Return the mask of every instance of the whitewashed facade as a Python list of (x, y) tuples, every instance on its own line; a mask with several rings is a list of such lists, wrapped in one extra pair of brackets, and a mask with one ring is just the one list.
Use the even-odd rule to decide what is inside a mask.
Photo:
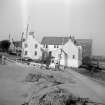
[(42, 43), (44, 48), (50, 52), (51, 52), (51, 53), (54, 58), (55, 62), (59, 62), (61, 66), (62, 65), (69, 67), (76, 67), (76, 68), (80, 66), (82, 63), (82, 47), (75, 44), (73, 40), (70, 38), (64, 38), (66, 39), (60, 38), (62, 37), (56, 39), (56, 37), (52, 38), (52, 39), (48, 37), (48, 42), (46, 37), (44, 40), (43, 38)]
[[(79, 67), (82, 63), (82, 47), (80, 46), (75, 45), (72, 41), (73, 40), (69, 40), (63, 47), (63, 51), (65, 52), (65, 58), (62, 58), (66, 60), (64, 62), (66, 62), (66, 66), (73, 67)], [(63, 61), (61, 62), (63, 65)]]
[(62, 45), (43, 45), (43, 48), (49, 51), (53, 51), (58, 50), (62, 48)]
[(42, 48), (40, 43), (35, 39), (34, 32), (29, 32), (26, 36), (25, 33), (23, 37), (22, 48), (22, 57), (25, 58), (30, 58), (34, 60), (40, 60), (42, 56)]

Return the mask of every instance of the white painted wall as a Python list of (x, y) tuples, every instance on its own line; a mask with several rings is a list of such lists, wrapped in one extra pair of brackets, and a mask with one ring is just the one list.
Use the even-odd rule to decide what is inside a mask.
[(49, 51), (52, 51), (60, 49), (62, 46), (63, 45), (58, 45), (59, 47), (58, 48), (54, 48), (54, 45), (48, 45), (48, 48), (45, 48)]
[[(42, 53), (41, 48), (42, 48), (40, 44), (32, 35), (27, 35), (29, 36), (25, 39), (27, 40), (22, 43), (23, 53), (23, 58), (26, 57), (30, 57), (30, 58), (35, 60), (40, 59), (41, 59), (42, 55)], [(29, 47), (25, 48), (25, 43), (29, 44), (28, 45), (28, 46)], [(25, 51), (28, 51), (28, 54), (26, 55), (25, 56)], [(39, 45), (37, 46), (39, 47), (35, 48), (35, 44)], [(37, 51), (37, 55), (35, 57), (35, 51)]]
[[(79, 66), (81, 63), (81, 61), (79, 61), (79, 53), (78, 46), (76, 46), (70, 39), (63, 47), (64, 52), (67, 54), (67, 66), (72, 67), (79, 67)], [(73, 57), (74, 55), (74, 59)]]
[[(54, 45), (49, 45), (48, 47), (48, 51), (52, 51), (52, 56), (56, 57), (55, 58), (55, 60), (59, 60), (59, 54), (61, 54), (61, 50), (59, 49), (63, 48), (63, 51), (61, 56), (60, 63), (62, 65), (64, 65), (70, 67), (76, 67), (76, 68), (80, 66), (82, 63), (82, 47), (80, 46), (75, 45), (70, 39), (65, 45), (64, 44), (62, 48), (62, 45), (59, 46), (59, 48), (54, 48)], [(73, 57), (74, 55), (74, 59)]]

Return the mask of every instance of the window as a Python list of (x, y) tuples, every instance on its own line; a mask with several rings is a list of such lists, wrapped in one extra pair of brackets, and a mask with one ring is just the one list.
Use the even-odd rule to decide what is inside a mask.
[(57, 45), (57, 48), (59, 48), (59, 45)]
[(28, 44), (26, 43), (24, 45), (26, 49), (28, 46)]
[(45, 45), (43, 45), (43, 48), (45, 48)]
[(27, 53), (29, 52), (25, 51), (25, 55), (29, 54)]
[(23, 38), (22, 42), (23, 40), (23, 42), (27, 40)]
[(37, 55), (37, 51), (35, 51), (35, 57)]
[(54, 48), (56, 48), (56, 45), (54, 45)]
[(75, 55), (73, 55), (72, 58), (75, 59)]
[(37, 46), (39, 45), (35, 44), (35, 48), (39, 47)]
[(46, 45), (46, 48), (48, 48), (48, 45)]
[(59, 45), (54, 45), (54, 48), (59, 48)]

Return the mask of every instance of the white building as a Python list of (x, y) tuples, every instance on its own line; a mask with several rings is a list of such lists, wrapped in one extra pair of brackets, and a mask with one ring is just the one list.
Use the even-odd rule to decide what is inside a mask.
[(60, 62), (60, 64), (68, 67), (79, 67), (82, 63), (82, 47), (76, 44), (74, 39), (73, 39), (69, 37), (45, 37), (43, 38), (41, 43), (46, 50), (48, 50), (48, 52), (50, 52), (54, 58), (55, 62)]
[(42, 54), (42, 49), (41, 45), (35, 38), (34, 32), (28, 32), (28, 33), (23, 35), (22, 42), (22, 57), (25, 58), (30, 58), (34, 60), (41, 60)]

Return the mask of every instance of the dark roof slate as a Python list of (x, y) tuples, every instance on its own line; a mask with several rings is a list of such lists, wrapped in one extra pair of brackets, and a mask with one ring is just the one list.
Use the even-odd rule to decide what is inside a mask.
[(61, 45), (66, 43), (69, 39), (68, 37), (43, 37), (42, 42), (41, 40), (41, 44), (52, 45)]
[[(61, 45), (66, 43), (66, 41), (67, 43), (70, 38), (71, 37), (43, 37), (42, 42), (41, 40), (41, 44), (52, 45)], [(90, 44), (89, 43), (91, 44), (92, 40), (90, 39), (75, 39), (76, 43), (74, 44), (78, 45), (82, 45), (82, 46), (86, 44)]]

